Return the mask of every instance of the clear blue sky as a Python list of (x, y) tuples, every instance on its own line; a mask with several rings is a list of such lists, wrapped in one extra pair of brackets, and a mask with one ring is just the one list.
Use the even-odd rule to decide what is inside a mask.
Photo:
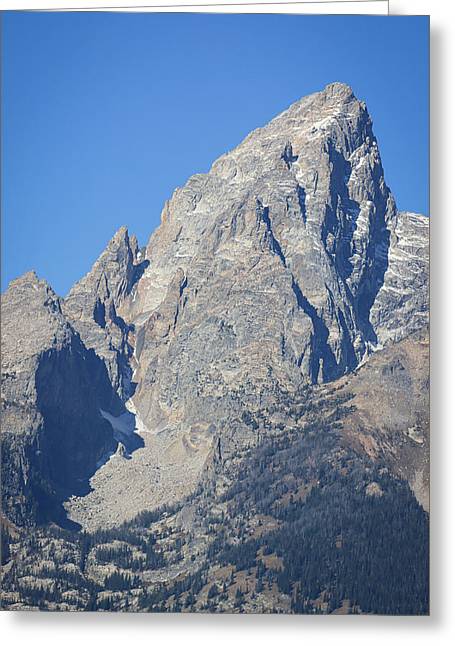
[(267, 121), (303, 95), (322, 89), (328, 83), (339, 80), (351, 85), (356, 95), (367, 102), (379, 143), (387, 180), (401, 209), (428, 213), (428, 19), (424, 17), (391, 17), (246, 15), (47, 13), (8, 13), (3, 14), (2, 74), (2, 290), (13, 277), (33, 268), (62, 295), (89, 269), (117, 228), (125, 223), (143, 245), (158, 224), (164, 201), (195, 172), (206, 172), (218, 156), (238, 144), (249, 131)]

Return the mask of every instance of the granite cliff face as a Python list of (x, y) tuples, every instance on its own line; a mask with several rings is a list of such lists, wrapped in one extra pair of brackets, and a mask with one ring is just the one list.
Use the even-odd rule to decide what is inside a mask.
[(133, 401), (148, 427), (180, 433), (184, 437), (198, 429), (215, 434), (214, 444), (229, 451), (231, 444), (253, 441), (244, 425), (232, 420), (242, 408), (255, 409), (277, 389), (293, 391), (302, 384), (332, 381), (351, 371), (374, 351), (390, 341), (396, 341), (427, 324), (428, 218), (399, 212), (385, 181), (377, 144), (366, 105), (355, 98), (350, 87), (336, 82), (321, 92), (300, 100), (264, 127), (254, 131), (238, 147), (215, 162), (207, 175), (194, 175), (183, 188), (178, 188), (163, 210), (161, 227), (151, 236), (145, 256), (149, 262), (125, 310), (135, 329), (134, 380), (138, 385)]
[(117, 232), (91, 270), (85, 277), (75, 284), (63, 303), (63, 311), (88, 347), (93, 348), (106, 364), (110, 379), (119, 396), (125, 399), (129, 396), (131, 388), (131, 371), (130, 362), (132, 350), (128, 341), (129, 327), (120, 315), (121, 306), (130, 293), (134, 283), (139, 277), (146, 263), (141, 263), (138, 259), (141, 255), (135, 238), (130, 238), (125, 226)]
[[(93, 492), (66, 505), (71, 517), (91, 527), (120, 521), (144, 509), (175, 500), (194, 489), (203, 473), (221, 472), (243, 451), (260, 443), (264, 429), (250, 420), (287, 394), (295, 398), (300, 389), (343, 380), (375, 353), (425, 328), (428, 321), (428, 218), (398, 210), (385, 181), (378, 146), (366, 106), (346, 84), (334, 83), (317, 93), (301, 99), (267, 125), (252, 132), (238, 147), (218, 159), (207, 174), (192, 176), (183, 188), (178, 188), (163, 209), (161, 223), (143, 251), (122, 227), (87, 275), (75, 285), (62, 303), (52, 296), (55, 323), (44, 343), (33, 343), (24, 383), (16, 392), (10, 366), (23, 361), (18, 345), (9, 347), (5, 367), (11, 408), (28, 392), (33, 412), (12, 427), (39, 429), (45, 422), (32, 381), (48, 383), (50, 375), (37, 359), (53, 352), (63, 366), (68, 364), (67, 356), (90, 356), (99, 372), (108, 377), (110, 402), (100, 405), (98, 393), (85, 414), (97, 428), (88, 472), (112, 442), (112, 430), (96, 410), (109, 411), (114, 429), (121, 425), (124, 401), (144, 442), (129, 461), (114, 459), (99, 469), (91, 482)], [(24, 312), (24, 305), (16, 302), (17, 286), (12, 285), (4, 300), (5, 311)], [(16, 338), (40, 336), (42, 325), (16, 330)], [(73, 364), (73, 368), (93, 387), (93, 373)], [(22, 277), (21, 288), (35, 290), (31, 276)], [(126, 483), (129, 489), (128, 500), (118, 502)], [(80, 433), (88, 432), (85, 422), (78, 425)]]
[(392, 237), (387, 259), (387, 268), (384, 279), (371, 310), (370, 318), (380, 344), (384, 345), (401, 340), (410, 334), (428, 325), (429, 319), (429, 218), (413, 213), (403, 212), (398, 214), (396, 226), (392, 230)]

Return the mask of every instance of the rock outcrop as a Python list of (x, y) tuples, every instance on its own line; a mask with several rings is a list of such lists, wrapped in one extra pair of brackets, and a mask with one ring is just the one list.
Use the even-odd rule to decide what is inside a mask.
[(13, 521), (21, 525), (48, 520), (65, 521), (64, 514), (60, 503), (70, 493), (85, 493), (88, 480), (109, 452), (116, 449), (111, 426), (100, 414), (99, 407), (117, 412), (121, 410), (122, 404), (113, 390), (104, 364), (92, 350), (88, 350), (62, 313), (61, 301), (44, 281), (31, 272), (12, 282), (2, 298), (2, 493), (3, 513)]
[(429, 319), (429, 217), (412, 213), (403, 212), (398, 214), (397, 222), (391, 232), (391, 241), (387, 261), (387, 269), (382, 284), (372, 308), (370, 316), (377, 340), (381, 346), (398, 341), (428, 325)]
[(141, 255), (135, 237), (130, 238), (126, 227), (122, 227), (117, 232), (87, 275), (75, 284), (63, 302), (63, 311), (88, 347), (92, 348), (105, 362), (113, 386), (123, 400), (127, 399), (131, 393), (131, 374), (130, 361), (132, 350), (128, 340), (130, 328), (121, 315), (122, 304), (129, 295), (134, 284), (138, 279), (146, 264), (140, 261)]

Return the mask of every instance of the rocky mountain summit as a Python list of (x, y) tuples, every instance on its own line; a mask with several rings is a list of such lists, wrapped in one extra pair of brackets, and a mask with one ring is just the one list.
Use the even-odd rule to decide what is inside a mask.
[[(2, 299), (3, 479), (4, 514), (19, 527), (50, 520), (63, 524), (63, 505), (70, 520), (93, 532), (131, 520), (141, 512), (192, 499), (168, 522), (188, 533), (188, 566), (192, 572), (212, 539), (196, 518), (209, 504), (222, 510), (237, 528), (232, 509), (249, 523), (265, 523), (258, 500), (248, 510), (248, 522), (238, 502), (225, 506), (241, 475), (250, 471), (250, 489), (263, 466), (253, 468), (252, 455), (273, 454), (266, 446), (280, 446), (277, 456), (292, 456), (294, 471), (277, 457), (272, 459), (275, 486), (293, 493), (275, 497), (275, 504), (305, 504), (307, 494), (325, 480), (314, 469), (352, 476), (368, 499), (391, 496), (396, 504), (411, 504), (407, 495), (395, 492), (396, 480), (411, 488), (418, 501), (428, 509), (428, 217), (398, 210), (386, 182), (368, 108), (345, 84), (335, 83), (297, 102), (215, 162), (207, 174), (194, 175), (166, 201), (159, 226), (143, 250), (122, 226), (87, 275), (74, 285), (65, 299), (58, 298), (47, 284), (30, 273), (12, 282)], [(294, 602), (281, 599), (274, 601), (286, 612)], [(316, 421), (328, 434), (315, 441)], [(278, 514), (271, 524), (276, 534), (282, 521)], [(308, 465), (304, 476), (298, 456)]]
[(129, 363), (132, 351), (128, 341), (129, 327), (119, 314), (122, 304), (129, 297), (133, 285), (138, 279), (146, 263), (139, 260), (140, 254), (135, 237), (130, 238), (126, 228), (122, 227), (115, 235), (89, 273), (73, 286), (63, 303), (63, 311), (88, 347), (93, 348), (106, 364), (111, 382), (121, 398), (125, 399), (130, 395), (131, 368)]
[(152, 236), (146, 249), (147, 266), (125, 311), (136, 330), (135, 354), (136, 408), (149, 426), (160, 427), (207, 425), (208, 417), (224, 439), (223, 419), (230, 414), (230, 401), (236, 398), (253, 406), (275, 386), (293, 390), (303, 381), (314, 383), (331, 381), (350, 371), (391, 337), (395, 342), (425, 324), (427, 307), (427, 218), (398, 212), (391, 194), (385, 183), (378, 147), (365, 104), (357, 100), (348, 86), (336, 82), (321, 92), (302, 99), (265, 126), (251, 133), (236, 149), (217, 160), (207, 175), (194, 175), (183, 188), (178, 188), (163, 210), (161, 225)]

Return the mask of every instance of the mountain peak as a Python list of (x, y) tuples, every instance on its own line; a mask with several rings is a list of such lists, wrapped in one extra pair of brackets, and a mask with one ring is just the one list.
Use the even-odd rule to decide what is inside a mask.
[(59, 309), (60, 298), (46, 280), (38, 277), (34, 270), (27, 272), (10, 282), (6, 291), (3, 296), (2, 301), (6, 302), (10, 299), (19, 299), (23, 298), (29, 301), (30, 307), (34, 306), (38, 307), (43, 303), (46, 307), (52, 304), (52, 311)]
[(348, 99), (355, 98), (354, 93), (351, 87), (347, 84), (343, 82), (334, 82), (327, 85), (322, 92), (328, 96), (333, 97), (338, 97), (342, 99)]
[(11, 282), (2, 297), (2, 364), (14, 361), (14, 358), (19, 351), (23, 359), (35, 357), (45, 348), (65, 345), (71, 333), (62, 312), (60, 299), (46, 281), (39, 279), (34, 271), (29, 271)]
[(20, 276), (10, 281), (7, 289), (14, 289), (28, 285), (32, 286), (33, 285), (37, 286), (41, 284), (45, 284), (48, 285), (46, 281), (39, 278), (35, 270), (29, 270)]
[(129, 236), (128, 229), (126, 225), (122, 225), (115, 233), (109, 242), (107, 247), (123, 244), (127, 244), (129, 240)]
[(125, 396), (128, 391), (131, 370), (128, 364), (130, 351), (128, 341), (129, 328), (123, 319), (122, 307), (127, 299), (141, 271), (141, 263), (137, 261), (138, 247), (135, 235), (130, 238), (126, 225), (118, 229), (88, 273), (72, 287), (63, 304), (64, 312), (87, 346), (92, 348), (105, 360), (112, 383), (121, 396)]

